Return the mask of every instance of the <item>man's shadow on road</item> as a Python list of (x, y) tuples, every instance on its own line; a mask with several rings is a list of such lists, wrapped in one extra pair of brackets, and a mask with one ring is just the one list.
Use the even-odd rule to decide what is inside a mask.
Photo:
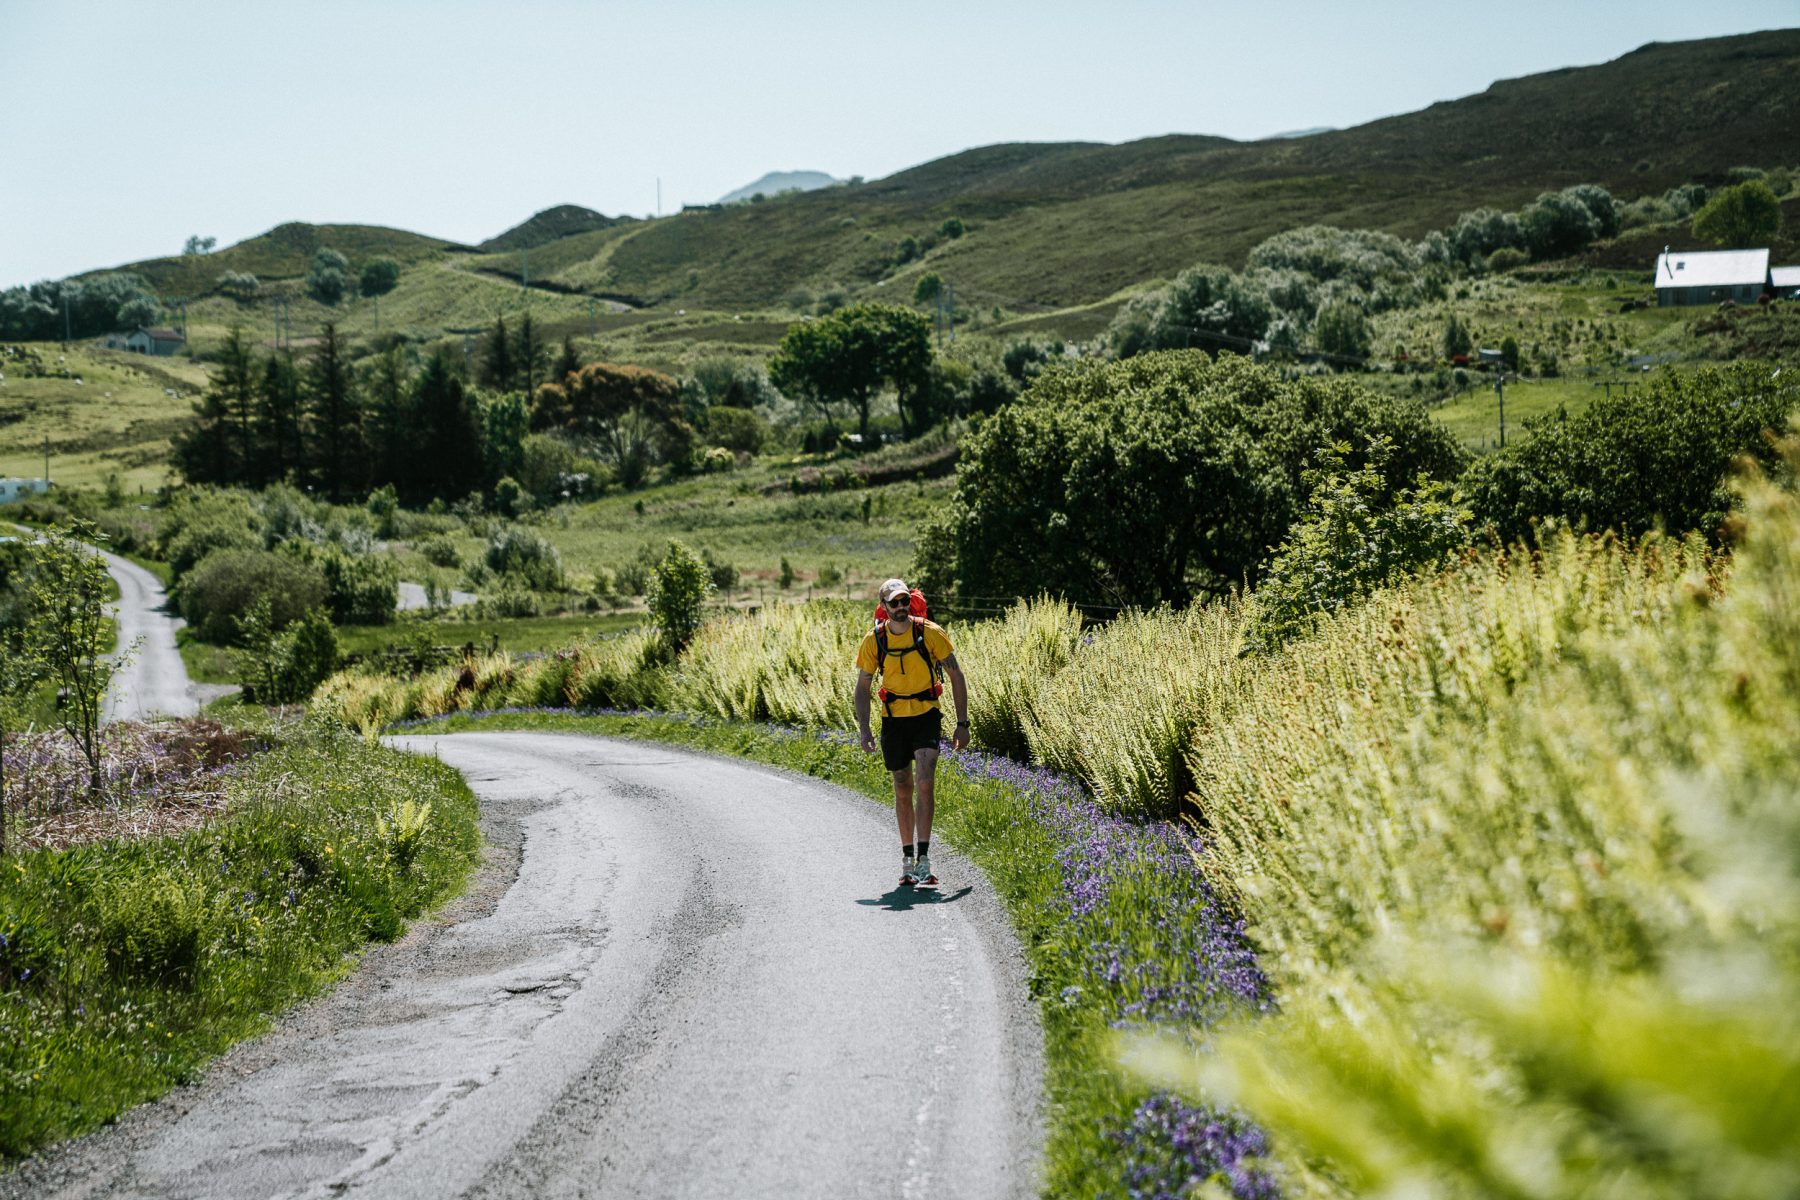
[(935, 887), (897, 887), (878, 898), (856, 900), (858, 905), (878, 907), (888, 911), (907, 911), (919, 907), (952, 903), (971, 893), (973, 886), (965, 886), (954, 892), (945, 892)]

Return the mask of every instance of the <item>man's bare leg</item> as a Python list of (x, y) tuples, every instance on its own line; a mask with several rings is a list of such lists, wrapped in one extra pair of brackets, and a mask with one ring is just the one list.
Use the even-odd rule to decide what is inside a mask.
[[(916, 818), (913, 822), (913, 831), (916, 835), (912, 840), (916, 843), (929, 843), (934, 812), (935, 786), (935, 768), (939, 753), (936, 749), (922, 749), (915, 752), (916, 798)], [(909, 811), (914, 807), (909, 798)]]
[(895, 791), (895, 809), (901, 842), (904, 847), (914, 844), (914, 792), (913, 771), (910, 767), (892, 772)]

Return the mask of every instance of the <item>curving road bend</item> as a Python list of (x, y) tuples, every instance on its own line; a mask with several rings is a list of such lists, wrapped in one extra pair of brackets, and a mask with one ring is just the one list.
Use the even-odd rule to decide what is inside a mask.
[(893, 890), (894, 838), (889, 811), (829, 784), (760, 766), (648, 745), (561, 734), (472, 733), (391, 739), (459, 767), (481, 797), (489, 857), (470, 892), (394, 945), (376, 948), (343, 986), (222, 1059), (202, 1083), (134, 1111), (117, 1125), (0, 1177), (0, 1197), (571, 1197), (990, 1198), (1035, 1196), (1042, 1145), (1041, 1039), (1022, 958), (1001, 908), (966, 861), (942, 852), (939, 896)]
[(120, 599), (111, 611), (117, 622), (119, 648), (136, 647), (133, 656), (112, 676), (101, 712), (104, 721), (147, 720), (157, 716), (187, 717), (197, 714), (200, 704), (178, 651), (175, 633), (185, 622), (166, 611), (167, 595), (159, 579), (147, 570), (117, 555), (96, 550), (120, 589)]

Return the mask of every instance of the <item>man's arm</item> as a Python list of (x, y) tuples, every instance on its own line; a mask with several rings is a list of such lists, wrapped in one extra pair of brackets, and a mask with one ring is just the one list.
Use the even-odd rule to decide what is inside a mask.
[(957, 723), (951, 738), (952, 747), (959, 750), (967, 747), (970, 739), (970, 730), (968, 722), (968, 701), (966, 680), (955, 655), (951, 654), (943, 662), (944, 673), (950, 680)]
[(876, 748), (871, 728), (871, 697), (872, 675), (868, 671), (859, 671), (854, 696), (854, 707), (859, 729), (861, 747), (865, 752), (873, 753)]

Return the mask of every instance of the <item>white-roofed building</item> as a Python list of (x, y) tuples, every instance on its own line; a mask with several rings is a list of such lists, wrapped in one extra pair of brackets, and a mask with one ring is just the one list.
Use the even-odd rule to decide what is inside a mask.
[(1791, 298), (1800, 297), (1800, 265), (1770, 267), (1770, 286), (1777, 296)]
[(1673, 252), (1667, 249), (1657, 258), (1655, 281), (1659, 307), (1711, 304), (1729, 300), (1741, 304), (1755, 303), (1769, 286), (1769, 249)]

